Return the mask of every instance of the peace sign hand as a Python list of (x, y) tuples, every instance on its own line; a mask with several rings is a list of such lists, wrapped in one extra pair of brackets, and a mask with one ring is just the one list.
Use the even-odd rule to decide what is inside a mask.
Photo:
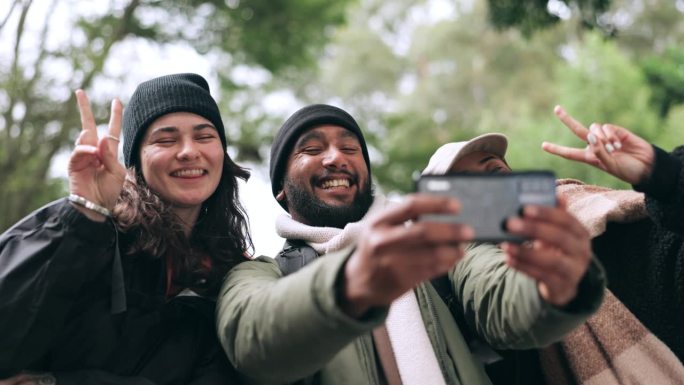
[(568, 159), (592, 165), (632, 185), (643, 183), (649, 178), (653, 167), (655, 154), (651, 145), (647, 141), (631, 132), (625, 128), (611, 124), (592, 124), (589, 129), (573, 118), (561, 106), (556, 106), (554, 112), (561, 121), (565, 125), (579, 138), (588, 144), (584, 149), (568, 147), (546, 142), (541, 145), (544, 151)]
[(122, 104), (117, 98), (112, 101), (108, 133), (102, 137), (98, 138), (95, 120), (91, 110), (90, 103), (86, 94), (83, 90), (76, 90), (76, 96), (81, 118), (82, 129), (70, 158), (68, 169), (70, 192), (111, 210), (119, 196), (122, 189), (125, 176), (125, 168), (118, 161), (117, 157), (122, 118)]

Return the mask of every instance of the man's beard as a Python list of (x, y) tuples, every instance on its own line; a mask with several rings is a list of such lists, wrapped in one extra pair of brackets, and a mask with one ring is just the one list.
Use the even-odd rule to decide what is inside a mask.
[(313, 193), (302, 188), (285, 177), (284, 188), (286, 191), (288, 210), (294, 210), (305, 220), (307, 225), (319, 227), (327, 227), (344, 228), (347, 224), (359, 221), (366, 214), (373, 202), (374, 198), (374, 193), (369, 179), (364, 186), (359, 186), (356, 194), (351, 204), (347, 205), (334, 206), (327, 204), (314, 195)]

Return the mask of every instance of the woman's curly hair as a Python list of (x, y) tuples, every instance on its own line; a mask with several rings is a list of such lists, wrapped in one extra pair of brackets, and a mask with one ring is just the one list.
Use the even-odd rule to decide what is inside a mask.
[(249, 171), (239, 166), (226, 154), (224, 158), (222, 175), (216, 190), (203, 204), (200, 214), (189, 237), (185, 235), (183, 222), (174, 213), (170, 204), (162, 200), (155, 192), (151, 190), (140, 173), (134, 167), (130, 168), (121, 194), (114, 209), (114, 215), (119, 229), (125, 234), (127, 248), (124, 252), (131, 255), (142, 253), (157, 258), (165, 257), (172, 264), (173, 284), (194, 289), (208, 295), (215, 295), (218, 291), (223, 277), (228, 270), (242, 261), (254, 250), (249, 230), (247, 215), (239, 200), (238, 178), (246, 181), (250, 175)]

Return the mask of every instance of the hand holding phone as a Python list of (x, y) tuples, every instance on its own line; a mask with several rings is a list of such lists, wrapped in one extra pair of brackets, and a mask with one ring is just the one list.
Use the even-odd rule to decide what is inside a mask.
[(466, 224), (472, 226), (475, 231), (475, 240), (483, 242), (522, 242), (527, 239), (506, 232), (504, 225), (507, 218), (513, 216), (519, 216), (522, 206), (530, 204), (548, 206), (557, 206), (555, 189), (556, 179), (554, 173), (550, 171), (528, 171), (523, 172), (499, 173), (495, 174), (487, 173), (458, 173), (442, 175), (423, 175), (416, 181), (416, 190), (420, 192), (457, 197), (461, 204), (461, 212), (457, 215), (425, 215), (420, 217), (421, 220), (441, 221)]

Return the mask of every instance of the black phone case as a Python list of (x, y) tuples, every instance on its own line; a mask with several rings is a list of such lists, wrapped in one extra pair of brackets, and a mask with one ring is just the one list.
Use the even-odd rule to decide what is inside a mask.
[(475, 240), (483, 242), (500, 242), (504, 241), (523, 242), (523, 238), (507, 233), (504, 228), (504, 222), (508, 217), (520, 215), (520, 209), (527, 204), (550, 206), (556, 206), (556, 196), (555, 191), (556, 181), (555, 174), (550, 171), (525, 171), (506, 173), (454, 173), (442, 175), (423, 175), (416, 182), (416, 190), (419, 192), (452, 196), (457, 198), (461, 203), (461, 212), (457, 215), (424, 215), (419, 219), (468, 224), (475, 229)]

